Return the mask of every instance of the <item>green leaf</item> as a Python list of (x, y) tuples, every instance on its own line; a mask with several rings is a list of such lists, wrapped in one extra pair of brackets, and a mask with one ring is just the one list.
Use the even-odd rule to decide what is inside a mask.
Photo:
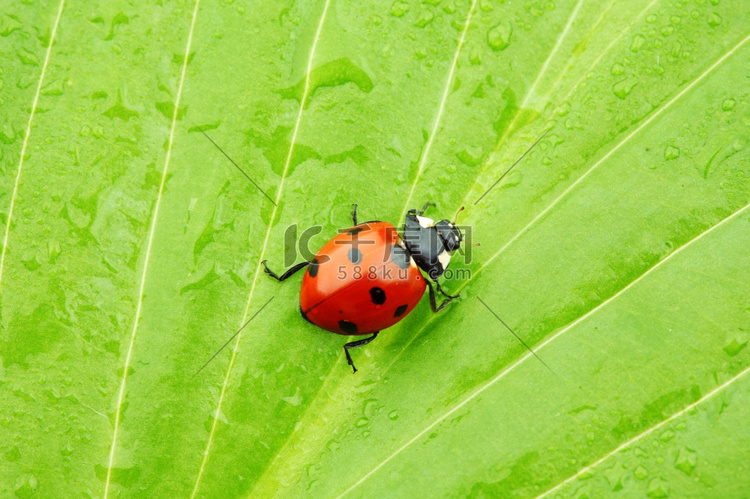
[[(20, 2), (5, 1), (0, 9), (0, 215), (3, 243), (0, 261), (0, 460), (2, 496), (266, 497), (555, 496), (742, 497), (750, 487), (746, 466), (750, 453), (750, 257), (750, 72), (750, 3), (741, 0), (509, 2), (480, 0), (248, 2)], [(352, 376), (341, 348), (346, 339), (306, 323), (298, 314), (299, 275), (280, 285), (264, 276), (260, 262), (283, 268), (286, 231), (322, 227), (309, 244), (316, 249), (348, 222), (352, 202), (364, 219), (401, 220), (406, 209), (434, 202), (430, 217), (449, 218), (464, 205), (460, 220), (476, 245), (455, 256), (444, 288), (462, 296), (438, 315), (426, 303), (353, 355), (360, 372)], [(258, 186), (251, 184), (201, 133), (206, 131)], [(199, 368), (255, 313), (255, 319), (197, 375)], [(541, 136), (541, 140), (500, 183), (496, 180)], [(540, 362), (492, 314), (497, 314), (544, 362)]]

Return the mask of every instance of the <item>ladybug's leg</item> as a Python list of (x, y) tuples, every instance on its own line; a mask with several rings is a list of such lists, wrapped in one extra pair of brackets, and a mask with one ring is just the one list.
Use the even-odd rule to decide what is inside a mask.
[(353, 222), (353, 225), (356, 226), (358, 225), (357, 220), (357, 203), (353, 204), (353, 210), (351, 213), (352, 218)]
[(433, 312), (436, 313), (441, 310), (455, 298), (458, 296), (451, 296), (444, 293), (441, 291), (439, 284), (435, 283), (440, 291), (446, 296), (449, 297), (445, 300), (438, 306), (436, 300), (436, 296), (435, 291), (433, 287), (433, 283), (429, 280), (425, 278), (425, 282), (428, 284), (429, 290), (429, 295), (430, 305)]
[(436, 280), (435, 284), (437, 288), (438, 291), (444, 296), (450, 299), (454, 299), (459, 297), (459, 295), (450, 295), (443, 291), (443, 290), (438, 282)]
[(270, 269), (269, 268), (266, 263), (266, 260), (260, 262), (263, 264), (265, 272), (270, 276), (280, 282), (285, 280), (298, 271), (310, 264), (310, 262), (303, 262), (296, 265), (292, 267), (285, 272), (280, 276), (279, 276)]
[(369, 343), (376, 338), (379, 332), (375, 332), (371, 337), (361, 340), (348, 343), (344, 345), (345, 354), (349, 365), (353, 368), (353, 372), (356, 373), (357, 371), (356, 367), (355, 367), (350, 354), (349, 349), (363, 346)]
[(431, 202), (427, 202), (423, 207), (422, 209), (417, 212), (417, 215), (421, 216), (421, 214), (422, 216), (429, 206), (435, 206), (435, 203)]

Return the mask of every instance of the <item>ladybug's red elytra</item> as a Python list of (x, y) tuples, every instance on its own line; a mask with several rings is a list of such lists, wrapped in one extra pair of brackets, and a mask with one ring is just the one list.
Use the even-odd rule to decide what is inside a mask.
[[(458, 298), (444, 292), (437, 281), (449, 265), (451, 254), (460, 248), (463, 237), (456, 225), (448, 220), (435, 221), (422, 216), (430, 203), (419, 210), (408, 210), (401, 236), (391, 223), (379, 221), (357, 223), (357, 204), (352, 212), (353, 227), (342, 231), (325, 244), (311, 261), (295, 265), (280, 276), (269, 269), (264, 259), (265, 272), (278, 281), (283, 281), (307, 266), (300, 293), (300, 310), (304, 319), (324, 329), (342, 335), (373, 335), (368, 338), (344, 344), (348, 364), (357, 372), (348, 349), (365, 345), (375, 339), (380, 331), (397, 323), (409, 314), (420, 300), (427, 287), (433, 313), (441, 310), (453, 299)], [(435, 288), (447, 298), (437, 306)]]

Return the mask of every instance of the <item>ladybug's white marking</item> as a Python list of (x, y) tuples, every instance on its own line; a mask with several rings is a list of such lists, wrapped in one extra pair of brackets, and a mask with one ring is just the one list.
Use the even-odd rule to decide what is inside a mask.
[(449, 264), (451, 259), (451, 254), (446, 251), (442, 251), (438, 256), (438, 260), (442, 267), (442, 270), (445, 271)]
[(422, 228), (431, 228), (434, 224), (434, 220), (426, 217), (418, 216), (416, 217), (419, 223)]

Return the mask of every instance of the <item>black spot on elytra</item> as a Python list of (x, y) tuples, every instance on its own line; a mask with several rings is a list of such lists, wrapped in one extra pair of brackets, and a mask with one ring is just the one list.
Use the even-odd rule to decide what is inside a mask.
[(364, 230), (362, 227), (355, 227), (353, 228), (348, 230), (347, 233), (348, 234), (354, 236), (355, 236)]
[(372, 302), (377, 305), (382, 305), (386, 300), (386, 295), (384, 290), (378, 287), (374, 287), (369, 290), (371, 297)]
[(348, 253), (348, 257), (349, 259), (352, 264), (356, 264), (360, 263), (362, 259), (362, 255), (360, 251), (356, 248), (351, 248)]
[(407, 303), (403, 305), (398, 307), (395, 312), (394, 315), (394, 317), (401, 317), (406, 311), (408, 307)]
[(352, 335), (357, 334), (358, 332), (357, 325), (352, 322), (344, 320), (342, 320), (338, 323), (340, 328), (344, 333)]
[(303, 318), (304, 319), (308, 322), (312, 324), (314, 324), (309, 318), (304, 311), (300, 305), (300, 313)]
[(310, 263), (308, 267), (308, 272), (311, 278), (312, 277), (316, 277), (318, 273), (319, 267), (318, 261), (314, 258)]
[(405, 249), (398, 245), (395, 244), (391, 246), (391, 257), (394, 262), (402, 269), (407, 269), (410, 264), (410, 255)]

